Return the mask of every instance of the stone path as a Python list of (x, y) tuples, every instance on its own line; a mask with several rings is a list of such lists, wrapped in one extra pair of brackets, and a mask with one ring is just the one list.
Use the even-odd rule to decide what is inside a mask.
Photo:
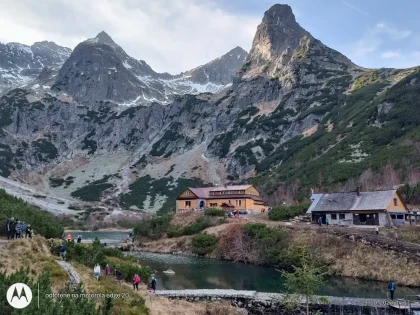
[(69, 274), (69, 279), (72, 286), (77, 287), (81, 281), (79, 276), (77, 272), (71, 265), (71, 264), (65, 261), (61, 260), (56, 260), (59, 265)]
[[(166, 290), (156, 291), (156, 295), (171, 298), (200, 299), (205, 298), (210, 300), (229, 299), (243, 299), (252, 300), (261, 303), (265, 303), (275, 301), (280, 301), (284, 295), (279, 293), (265, 293), (254, 291), (227, 290), (219, 289), (202, 289), (200, 290)], [(338, 297), (329, 296), (328, 298), (331, 305), (335, 305), (344, 306), (348, 305), (357, 306), (368, 306), (378, 308), (383, 308), (388, 307), (391, 303), (395, 306), (402, 305), (406, 305), (406, 302), (402, 300), (397, 300), (391, 301), (383, 299), (362, 298)], [(411, 308), (420, 310), (420, 301), (411, 303)]]

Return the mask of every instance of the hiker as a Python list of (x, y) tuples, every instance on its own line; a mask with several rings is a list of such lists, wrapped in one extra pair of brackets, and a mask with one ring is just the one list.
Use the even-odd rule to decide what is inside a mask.
[(376, 224), (375, 229), (376, 235), (379, 235), (379, 226), (377, 225)]
[(111, 269), (109, 265), (107, 263), (105, 270), (105, 274), (107, 275), (111, 275)]
[(21, 225), (21, 237), (24, 238), (24, 234), (26, 227), (26, 226), (25, 222), (22, 222)]
[(396, 231), (395, 233), (395, 240), (397, 243), (398, 239), (398, 235)]
[(71, 242), (72, 237), (70, 233), (69, 233), (66, 238), (67, 238), (68, 243), (70, 240)]
[(329, 226), (329, 220), (328, 216), (325, 220), (326, 224), (326, 226)]
[(136, 289), (137, 289), (138, 292), (138, 286), (140, 282), (140, 276), (139, 278), (138, 274), (135, 274), (133, 281), (133, 290)]
[(32, 238), (32, 229), (30, 224), (28, 224), (25, 230), (25, 237), (27, 238), (29, 238), (27, 237)]
[(81, 243), (82, 238), (83, 237), (79, 234), (77, 238), (77, 243)]
[(63, 243), (60, 250), (60, 255), (61, 255), (63, 260), (65, 260), (66, 256), (66, 253), (67, 249), (65, 243)]
[(156, 286), (157, 282), (154, 276), (152, 277), (151, 286), (151, 290), (153, 290), (154, 294), (156, 290)]
[(390, 281), (388, 284), (388, 289), (390, 292), (391, 300), (393, 300), (394, 299), (395, 285), (394, 281)]
[(16, 221), (15, 223), (13, 216), (9, 221), (7, 225), (8, 236), (8, 240), (10, 239), (14, 239), (15, 237), (16, 231), (15, 229), (16, 225)]
[(22, 228), (22, 226), (19, 220), (16, 220), (16, 224), (15, 229), (16, 236), (15, 237), (16, 239), (21, 238)]
[(317, 221), (318, 221), (318, 225), (321, 226), (322, 226), (322, 219), (320, 216)]
[(97, 264), (94, 268), (94, 274), (95, 278), (99, 281), (100, 272), (101, 272), (99, 264)]
[(120, 270), (116, 269), (115, 270), (115, 275), (117, 280), (121, 280), (122, 278), (122, 272)]

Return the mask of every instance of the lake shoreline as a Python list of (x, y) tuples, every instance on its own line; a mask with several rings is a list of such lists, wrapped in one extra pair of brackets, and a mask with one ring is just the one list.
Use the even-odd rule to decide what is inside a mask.
[(94, 231), (92, 230), (83, 230), (85, 231), (78, 229), (79, 230), (66, 229), (65, 228), (64, 233), (68, 233), (83, 232), (115, 232), (128, 233), (133, 231), (133, 229), (128, 229), (110, 228), (106, 228), (104, 229), (99, 229)]

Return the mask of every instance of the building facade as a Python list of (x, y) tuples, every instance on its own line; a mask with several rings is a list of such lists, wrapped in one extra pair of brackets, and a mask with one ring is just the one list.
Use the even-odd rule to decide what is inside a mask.
[(216, 187), (196, 188), (188, 187), (177, 199), (177, 211), (196, 210), (202, 210), (208, 208), (214, 208), (226, 210), (246, 210), (254, 212), (260, 212), (263, 210), (267, 209), (265, 202), (256, 188), (251, 185), (239, 185), (235, 186), (224, 186)]
[(399, 193), (395, 190), (390, 190), (366, 192), (361, 192), (358, 190), (355, 192), (349, 192), (326, 194), (313, 194), (311, 198), (312, 203), (307, 213), (312, 215), (312, 220), (317, 222), (320, 217), (324, 223), (328, 220), (330, 225), (357, 226), (363, 225), (372, 226), (376, 225), (381, 226), (393, 226), (405, 224), (407, 218), (408, 210)]

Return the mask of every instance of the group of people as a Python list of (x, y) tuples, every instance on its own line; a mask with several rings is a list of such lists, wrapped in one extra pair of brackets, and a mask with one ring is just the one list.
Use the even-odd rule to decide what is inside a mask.
[(18, 219), (15, 220), (14, 217), (12, 217), (8, 219), (7, 218), (6, 223), (7, 239), (10, 240), (10, 239), (27, 238), (31, 238), (33, 233), (33, 232), (32, 228), (30, 224), (26, 224), (22, 220), (22, 222)]
[[(322, 217), (319, 217), (317, 220), (318, 225), (321, 226), (322, 226), (323, 222)], [(325, 221), (326, 226), (329, 226), (329, 218), (327, 217), (326, 216)]]
[[(139, 290), (139, 284), (141, 283), (141, 279), (139, 275), (135, 273), (133, 280), (133, 290)], [(96, 264), (93, 269), (95, 279), (99, 281), (99, 279), (101, 272), (101, 268), (99, 264)], [(150, 290), (156, 291), (156, 286), (157, 282), (155, 277), (153, 276), (151, 281)], [(122, 278), (122, 273), (120, 270), (116, 269), (115, 270), (114, 274), (117, 280), (121, 280)], [(107, 264), (105, 268), (105, 275), (110, 277), (111, 273), (111, 267)]]
[[(81, 243), (82, 239), (82, 235), (79, 234), (77, 237), (77, 243)], [(67, 241), (71, 241), (72, 239), (72, 235), (69, 233), (66, 237)]]

